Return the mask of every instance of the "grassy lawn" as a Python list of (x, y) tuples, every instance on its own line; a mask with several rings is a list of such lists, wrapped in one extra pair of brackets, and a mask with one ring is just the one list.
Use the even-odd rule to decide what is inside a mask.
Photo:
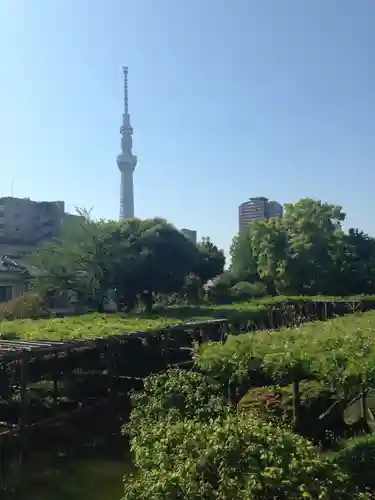
[(107, 460), (93, 459), (95, 460), (82, 459), (80, 460), (64, 461), (51, 464), (33, 462), (22, 474), (22, 476), (17, 482), (17, 494), (9, 499), (17, 500), (121, 500), (123, 493), (123, 478), (127, 463)]

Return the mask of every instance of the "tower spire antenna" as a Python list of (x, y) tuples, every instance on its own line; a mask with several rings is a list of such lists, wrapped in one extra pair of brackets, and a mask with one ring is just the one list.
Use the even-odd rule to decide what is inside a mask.
[(133, 173), (137, 163), (137, 158), (132, 151), (132, 139), (133, 129), (130, 122), (130, 117), (128, 107), (128, 69), (127, 65), (122, 67), (124, 79), (124, 108), (122, 118), (122, 125), (120, 129), (121, 139), (121, 152), (117, 157), (117, 164), (121, 174), (120, 201), (120, 219), (122, 220), (134, 217), (134, 198)]
[(127, 66), (123, 66), (122, 69), (123, 69), (124, 79), (124, 113), (128, 114), (128, 68)]

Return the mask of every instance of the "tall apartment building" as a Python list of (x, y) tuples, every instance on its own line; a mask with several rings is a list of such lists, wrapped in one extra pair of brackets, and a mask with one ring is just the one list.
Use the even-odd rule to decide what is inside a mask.
[(0, 199), (0, 244), (5, 245), (10, 245), (29, 247), (38, 246), (41, 242), (52, 239), (58, 235), (60, 231), (62, 223), (67, 216), (65, 213), (65, 205), (63, 201), (49, 202), (36, 202), (26, 198), (4, 197)]
[(245, 230), (249, 223), (260, 220), (268, 219), (272, 217), (282, 217), (283, 213), (283, 209), (282, 205), (275, 201), (270, 201), (264, 197), (254, 197), (256, 198), (251, 198), (239, 206), (239, 232), (243, 232)]
[(197, 244), (197, 231), (189, 229), (181, 229), (181, 233), (186, 237), (192, 241), (193, 241), (194, 244)]

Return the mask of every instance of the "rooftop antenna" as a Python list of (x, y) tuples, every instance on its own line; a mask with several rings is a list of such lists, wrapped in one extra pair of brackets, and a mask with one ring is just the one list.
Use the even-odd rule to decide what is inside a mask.
[(11, 187), (11, 196), (14, 197), (14, 178), (12, 178)]

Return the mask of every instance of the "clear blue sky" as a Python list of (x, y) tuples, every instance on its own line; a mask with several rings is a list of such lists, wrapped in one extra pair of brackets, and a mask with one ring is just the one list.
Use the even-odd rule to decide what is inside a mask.
[(0, 0), (0, 189), (3, 195), (13, 194), (39, 200), (63, 199), (72, 212), (75, 206), (92, 208), (95, 216), (117, 219), (119, 210), (119, 175), (115, 159), (120, 150), (119, 128), (122, 110), (122, 64), (129, 65), (130, 109), (134, 131), (134, 152), (139, 159), (135, 175), (136, 216), (142, 217), (163, 216), (180, 227), (194, 228), (227, 249), (237, 228), (237, 205), (251, 196), (266, 196), (284, 203), (308, 196), (343, 205), (348, 215), (348, 224), (375, 233), (375, 0), (78, 0)]

